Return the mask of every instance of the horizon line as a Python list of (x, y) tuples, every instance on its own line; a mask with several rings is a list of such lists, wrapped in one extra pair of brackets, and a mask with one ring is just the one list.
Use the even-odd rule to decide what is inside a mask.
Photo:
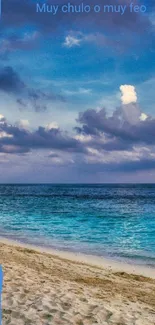
[(64, 183), (58, 182), (31, 182), (3, 182), (5, 183), (0, 183), (0, 187), (2, 185), (155, 185), (155, 182), (109, 182), (101, 183), (95, 182), (97, 183), (81, 182), (82, 183), (76, 182), (68, 182)]

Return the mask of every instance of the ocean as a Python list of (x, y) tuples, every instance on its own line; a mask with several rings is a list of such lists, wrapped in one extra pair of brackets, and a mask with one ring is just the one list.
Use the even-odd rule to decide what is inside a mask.
[(155, 185), (149, 184), (114, 184), (66, 185), (62, 184), (56, 185), (45, 184), (38, 185), (0, 185), (0, 236), (22, 242), (66, 251), (79, 252), (91, 255), (103, 256), (111, 259), (155, 267)]

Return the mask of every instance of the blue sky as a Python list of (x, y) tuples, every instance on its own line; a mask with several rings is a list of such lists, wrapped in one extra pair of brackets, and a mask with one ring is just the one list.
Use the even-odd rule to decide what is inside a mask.
[[(155, 152), (154, 148), (155, 140), (155, 120), (154, 107), (155, 95), (154, 91), (155, 81), (155, 8), (153, 1), (133, 1), (134, 5), (146, 5), (146, 13), (130, 13), (127, 0), (114, 1), (116, 5), (127, 5), (127, 9), (124, 15), (109, 12), (96, 14), (92, 11), (88, 14), (64, 14), (60, 11), (54, 16), (49, 13), (36, 14), (36, 1), (26, 0), (2, 0), (2, 8), (0, 44), (0, 164), (1, 182), (151, 182), (155, 182)], [(109, 1), (101, 0), (97, 2), (90, 0), (89, 3), (92, 9), (94, 4), (100, 4), (101, 8)], [(83, 1), (73, 0), (74, 5), (79, 5)], [(46, 4), (51, 6), (55, 2), (48, 0)], [(59, 0), (60, 9), (64, 1)]]

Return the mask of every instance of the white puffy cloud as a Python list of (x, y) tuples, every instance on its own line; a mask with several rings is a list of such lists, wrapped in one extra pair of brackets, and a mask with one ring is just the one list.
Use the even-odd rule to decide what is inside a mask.
[(141, 121), (145, 121), (148, 117), (145, 113), (141, 113), (140, 118)]
[(2, 131), (2, 133), (0, 130), (0, 138), (12, 138), (14, 137), (6, 132)]
[(91, 141), (92, 137), (89, 135), (79, 134), (75, 136), (75, 139), (80, 141), (83, 142), (87, 142)]
[(29, 121), (25, 119), (20, 119), (22, 120), (19, 120), (17, 124), (20, 128), (27, 129), (29, 126)]
[(137, 94), (134, 86), (132, 85), (121, 85), (120, 87), (121, 95), (122, 93), (121, 98), (122, 104), (127, 105), (125, 104), (136, 103), (137, 101)]
[(46, 126), (46, 130), (57, 129), (60, 127), (58, 126), (57, 122), (52, 122), (47, 125)]
[(68, 35), (67, 37), (66, 35), (65, 42), (63, 44), (64, 46), (70, 48), (76, 46), (80, 46), (81, 41), (82, 40), (74, 36), (70, 35)]

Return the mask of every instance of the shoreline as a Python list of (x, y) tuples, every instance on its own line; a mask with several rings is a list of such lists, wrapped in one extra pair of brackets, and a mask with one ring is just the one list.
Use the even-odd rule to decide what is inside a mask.
[(80, 253), (78, 253), (67, 251), (58, 250), (50, 248), (20, 242), (20, 241), (13, 240), (6, 238), (0, 237), (0, 243), (7, 245), (10, 245), (14, 247), (20, 247), (24, 249), (30, 249), (34, 251), (34, 253), (36, 252), (45, 254), (49, 254), (54, 257), (58, 257), (58, 258), (67, 260), (81, 264), (92, 266), (108, 270), (114, 272), (125, 272), (125, 273), (137, 275), (155, 279), (155, 268), (143, 265), (133, 264), (128, 263), (126, 262), (116, 261), (112, 259), (93, 255), (89, 255), (78, 252)]

